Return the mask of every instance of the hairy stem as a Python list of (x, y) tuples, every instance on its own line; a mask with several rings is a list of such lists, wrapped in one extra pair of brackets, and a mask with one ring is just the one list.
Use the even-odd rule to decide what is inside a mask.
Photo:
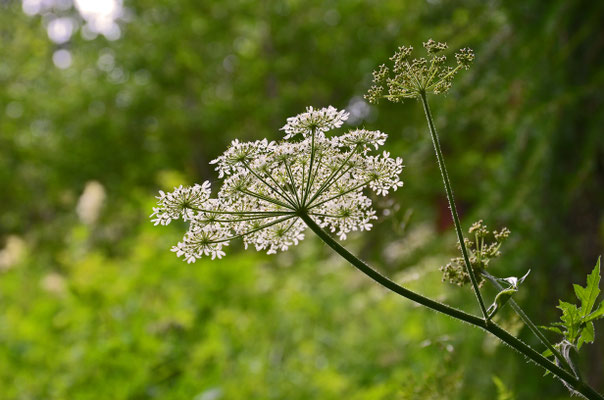
[(604, 400), (604, 396), (597, 393), (594, 389), (543, 356), (538, 352), (494, 323), (430, 299), (403, 287), (386, 277), (355, 256), (342, 246), (325, 231), (306, 213), (301, 213), (300, 217), (314, 233), (336, 252), (359, 270), (384, 287), (408, 299), (435, 311), (442, 313), (480, 328), (491, 333), (502, 341), (550, 372), (590, 400)]
[(427, 120), (430, 133), (436, 154), (437, 159), (444, 185), (449, 205), (453, 219), (459, 243), (460, 243), (462, 255), (465, 263), (466, 271), (470, 276), (474, 292), (480, 306), (484, 318), (488, 323), (488, 314), (481, 294), (479, 289), (477, 280), (469, 259), (468, 252), (465, 243), (459, 218), (454, 199), (453, 193), (444, 160), (438, 135), (435, 128), (425, 92), (421, 92), (421, 99)]

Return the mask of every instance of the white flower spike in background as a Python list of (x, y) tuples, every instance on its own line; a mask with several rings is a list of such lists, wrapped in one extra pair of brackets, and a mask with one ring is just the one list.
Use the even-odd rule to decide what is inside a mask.
[(327, 136), (327, 132), (341, 127), (348, 117), (348, 113), (329, 107), (316, 110), (309, 106), (305, 112), (289, 119), (282, 129), (285, 133), (284, 140), (278, 143), (265, 140), (244, 143), (234, 140), (223, 155), (212, 161), (223, 181), (216, 198), (210, 198), (211, 190), (209, 181), (190, 187), (179, 187), (169, 193), (160, 192), (157, 206), (151, 216), (153, 223), (165, 225), (180, 218), (190, 223), (182, 241), (171, 249), (190, 263), (204, 256), (220, 258), (225, 254), (223, 249), (232, 239), (242, 238), (245, 246), (253, 246), (270, 254), (286, 250), (303, 239), (307, 224), (303, 219), (312, 218), (320, 227), (327, 228), (344, 240), (349, 232), (369, 230), (376, 218), (371, 199), (363, 192), (367, 187), (379, 195), (386, 195), (404, 185), (400, 178), (403, 167), (402, 158), (392, 158), (388, 152), (375, 155), (368, 154), (384, 145), (387, 135), (381, 132), (356, 129), (341, 135)]

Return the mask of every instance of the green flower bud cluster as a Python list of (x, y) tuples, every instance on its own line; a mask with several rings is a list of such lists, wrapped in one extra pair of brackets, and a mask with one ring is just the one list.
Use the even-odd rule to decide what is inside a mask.
[(392, 69), (383, 64), (373, 72), (373, 85), (365, 96), (370, 103), (378, 103), (381, 98), (385, 98), (393, 102), (398, 102), (405, 98), (417, 98), (423, 93), (431, 93), (438, 94), (446, 92), (450, 89), (454, 76), (462, 69), (467, 70), (474, 59), (474, 52), (468, 48), (461, 49), (454, 55), (458, 64), (454, 67), (445, 65), (448, 58), (440, 53), (447, 49), (447, 44), (430, 39), (422, 45), (430, 57), (410, 58), (414, 48), (410, 46), (401, 46), (390, 59), (393, 63)]
[[(465, 245), (468, 250), (470, 263), (474, 271), (480, 286), (484, 281), (481, 272), (487, 269), (490, 260), (501, 255), (499, 250), (501, 245), (510, 234), (509, 229), (504, 227), (499, 231), (490, 232), (481, 219), (473, 224), (468, 231), (473, 240), (468, 238), (464, 238)], [(463, 286), (471, 281), (470, 277), (465, 268), (464, 259), (460, 257), (452, 258), (448, 264), (440, 268), (443, 273), (443, 281), (448, 281), (459, 286)], [(459, 242), (457, 248), (461, 249)]]

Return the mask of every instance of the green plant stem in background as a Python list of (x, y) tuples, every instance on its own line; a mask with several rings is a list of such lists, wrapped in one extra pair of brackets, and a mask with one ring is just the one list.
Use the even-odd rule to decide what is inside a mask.
[[(509, 302), (514, 310), (522, 320), (542, 343), (544, 345), (548, 348), (565, 368), (570, 372), (572, 372), (576, 375), (574, 370), (567, 361), (551, 343), (514, 300), (510, 298)], [(499, 291), (503, 290), (503, 286), (498, 282), (496, 278), (484, 270), (481, 274), (492, 283)], [(581, 377), (575, 376), (579, 379)]]
[(469, 275), (472, 283), (473, 289), (479, 303), (485, 321), (489, 322), (487, 311), (479, 289), (477, 280), (469, 259), (468, 252), (464, 240), (461, 225), (454, 200), (453, 192), (451, 186), (445, 164), (443, 155), (441, 150), (439, 138), (435, 128), (429, 106), (427, 101), (426, 92), (422, 91), (420, 95), (428, 124), (429, 129), (436, 154), (437, 160), (439, 166), (445, 189), (449, 205), (453, 219), (457, 235), (467, 272)]
[(342, 246), (317, 224), (308, 214), (301, 212), (300, 217), (314, 233), (318, 235), (324, 242), (345, 259), (362, 272), (384, 287), (410, 300), (436, 311), (486, 330), (513, 348), (550, 372), (565, 382), (578, 392), (590, 400), (604, 400), (604, 398), (588, 385), (546, 358), (532, 348), (491, 321), (475, 316), (425, 297), (401, 286), (383, 275), (355, 256)]

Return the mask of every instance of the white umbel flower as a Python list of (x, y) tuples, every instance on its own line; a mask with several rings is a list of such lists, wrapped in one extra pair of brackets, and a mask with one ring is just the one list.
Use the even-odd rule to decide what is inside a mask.
[(158, 198), (158, 207), (153, 208), (152, 221), (156, 225), (160, 224), (167, 225), (173, 220), (181, 218), (188, 221), (194, 214), (194, 210), (202, 206), (210, 197), (211, 190), (209, 181), (205, 181), (202, 185), (196, 184), (191, 187), (184, 187), (181, 185), (172, 192), (166, 193), (160, 190)]
[(224, 227), (209, 225), (202, 226), (204, 227), (194, 226), (185, 234), (183, 241), (172, 247), (172, 252), (176, 252), (177, 256), (184, 256), (184, 259), (189, 263), (195, 262), (199, 258), (210, 255), (211, 259), (220, 258), (225, 255), (222, 246), (228, 246), (228, 241), (222, 240), (228, 235), (228, 231)]
[(222, 178), (225, 174), (228, 175), (234, 172), (244, 164), (251, 161), (261, 154), (269, 154), (273, 152), (275, 148), (275, 142), (270, 142), (266, 139), (262, 140), (253, 142), (240, 142), (237, 140), (233, 140), (228, 150), (221, 156), (211, 161), (210, 164), (217, 164), (216, 170), (219, 172), (219, 178)]
[(308, 107), (305, 113), (287, 119), (287, 124), (280, 129), (286, 132), (284, 139), (289, 139), (299, 134), (305, 137), (311, 135), (313, 132), (317, 134), (326, 132), (333, 129), (341, 127), (344, 122), (348, 119), (349, 113), (344, 110), (339, 111), (330, 105), (329, 107), (316, 110), (312, 107)]
[(400, 175), (403, 168), (402, 159), (390, 157), (388, 151), (377, 155), (369, 154), (384, 145), (387, 135), (381, 132), (358, 129), (340, 135), (326, 136), (326, 132), (341, 126), (348, 116), (346, 112), (330, 107), (316, 110), (309, 106), (304, 114), (289, 118), (284, 128), (286, 139), (278, 143), (265, 140), (250, 142), (233, 141), (225, 153), (212, 161), (223, 181), (215, 198), (210, 198), (210, 182), (190, 187), (179, 187), (169, 193), (160, 192), (158, 204), (151, 217), (154, 224), (166, 225), (179, 217), (190, 223), (182, 241), (171, 249), (190, 264), (203, 257), (220, 258), (225, 255), (223, 248), (233, 239), (242, 238), (244, 245), (270, 254), (286, 250), (303, 240), (306, 224), (301, 217), (308, 216), (343, 240), (350, 232), (370, 230), (376, 217), (371, 198), (364, 193), (367, 188), (379, 195), (386, 195), (402, 186)]
[(338, 137), (334, 137), (334, 142), (340, 146), (345, 146), (352, 148), (359, 146), (366, 152), (372, 149), (377, 150), (379, 147), (384, 145), (387, 138), (387, 134), (377, 131), (371, 131), (363, 129), (356, 129)]
[(399, 188), (403, 186), (403, 182), (401, 181), (399, 176), (403, 169), (402, 159), (398, 158), (395, 159), (391, 158), (389, 152), (383, 152), (382, 155), (367, 157), (367, 168), (365, 172), (369, 180), (369, 187), (379, 195), (387, 195), (391, 189), (395, 191)]

